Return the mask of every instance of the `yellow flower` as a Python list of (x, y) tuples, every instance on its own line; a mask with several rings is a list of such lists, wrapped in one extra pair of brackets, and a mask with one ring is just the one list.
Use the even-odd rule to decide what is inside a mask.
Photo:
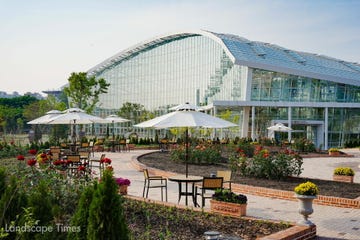
[(307, 183), (302, 183), (300, 184), (294, 189), (295, 193), (296, 193), (300, 195), (308, 195), (315, 196), (319, 193), (319, 189), (318, 189), (317, 185), (309, 181), (305, 182)]

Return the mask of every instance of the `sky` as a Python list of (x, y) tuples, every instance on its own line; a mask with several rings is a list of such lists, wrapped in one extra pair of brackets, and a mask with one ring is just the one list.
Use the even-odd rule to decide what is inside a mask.
[(199, 0), (79, 0), (0, 0), (0, 91), (11, 93), (15, 91), (21, 94), (28, 92), (40, 92), (46, 90), (57, 90), (67, 83), (71, 72), (85, 72), (106, 59), (143, 41), (172, 32), (191, 30), (208, 30), (213, 32), (234, 34), (251, 40), (270, 43), (294, 50), (320, 54), (351, 62), (360, 62), (360, 1), (355, 0)]

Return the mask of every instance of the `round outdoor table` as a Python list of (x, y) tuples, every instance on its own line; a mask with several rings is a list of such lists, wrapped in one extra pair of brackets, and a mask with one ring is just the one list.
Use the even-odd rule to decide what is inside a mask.
[[(186, 207), (188, 204), (188, 196), (192, 196), (193, 203), (196, 208), (195, 193), (195, 183), (200, 182), (202, 182), (203, 178), (204, 177), (192, 176), (180, 175), (176, 175), (168, 178), (171, 181), (177, 182), (179, 187), (179, 192), (178, 203), (180, 202), (181, 196), (185, 196), (185, 201)], [(182, 190), (182, 186), (183, 182), (185, 185), (185, 191)], [(191, 184), (191, 186), (189, 190), (188, 184)]]

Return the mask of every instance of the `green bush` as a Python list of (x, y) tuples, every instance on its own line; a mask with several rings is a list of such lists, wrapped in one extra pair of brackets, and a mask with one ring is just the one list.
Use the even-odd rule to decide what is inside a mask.
[(304, 138), (296, 138), (295, 140), (294, 138), (294, 142), (291, 146), (293, 150), (301, 152), (316, 152), (316, 149), (314, 144), (311, 140)]
[(245, 176), (262, 178), (273, 179), (283, 179), (289, 176), (297, 175), (295, 176), (301, 175), (303, 161), (301, 157), (293, 152), (286, 150), (273, 155), (269, 154), (268, 150), (257, 147), (257, 148), (252, 159), (242, 155), (230, 158), (231, 165), (232, 169), (236, 169), (239, 174)]
[(105, 170), (104, 173), (100, 183), (99, 183), (94, 191), (91, 202), (89, 208), (89, 213), (87, 230), (87, 239), (101, 240), (114, 239), (124, 240), (129, 239), (127, 225), (124, 217), (123, 208), (122, 204), (123, 202), (122, 196), (118, 194), (118, 186), (115, 181), (112, 175), (112, 171)]
[[(188, 150), (189, 153), (188, 158), (188, 163), (201, 165), (202, 164), (215, 164), (220, 162), (221, 160), (221, 149), (219, 145), (214, 145), (203, 143), (204, 144), (199, 144), (194, 147), (190, 146)], [(185, 160), (186, 149), (185, 146), (181, 145), (182, 146), (179, 146), (175, 149), (171, 151), (171, 158), (173, 161), (180, 162), (184, 162)]]

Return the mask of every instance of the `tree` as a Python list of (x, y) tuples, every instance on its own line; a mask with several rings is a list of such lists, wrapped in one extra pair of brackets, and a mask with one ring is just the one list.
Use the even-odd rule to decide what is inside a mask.
[(125, 102), (123, 105), (119, 110), (119, 115), (123, 117), (128, 119), (132, 119), (135, 123), (137, 123), (153, 118), (155, 115), (146, 110), (144, 106), (140, 104), (136, 103)]
[(67, 239), (72, 240), (85, 240), (87, 239), (87, 235), (85, 231), (87, 230), (88, 223), (89, 219), (89, 208), (93, 198), (93, 194), (97, 186), (96, 182), (94, 185), (91, 185), (84, 189), (84, 190), (81, 195), (76, 211), (71, 220), (71, 226), (76, 226), (80, 228), (80, 231), (70, 231), (68, 234)]
[(99, 184), (94, 192), (92, 200), (90, 206), (88, 222), (87, 233), (87, 239), (102, 240), (114, 239), (124, 240), (129, 239), (128, 235), (128, 231), (124, 215), (122, 203), (123, 200), (121, 195), (118, 194), (118, 187), (112, 175), (112, 171), (105, 170), (100, 184)]
[(86, 72), (81, 72), (77, 73), (72, 73), (68, 80), (69, 82), (69, 86), (64, 88), (64, 92), (70, 99), (70, 107), (77, 107), (82, 109), (89, 113), (91, 113), (99, 101), (99, 95), (107, 92), (108, 88), (110, 84), (106, 82), (103, 78), (97, 79), (94, 76), (88, 77)]

